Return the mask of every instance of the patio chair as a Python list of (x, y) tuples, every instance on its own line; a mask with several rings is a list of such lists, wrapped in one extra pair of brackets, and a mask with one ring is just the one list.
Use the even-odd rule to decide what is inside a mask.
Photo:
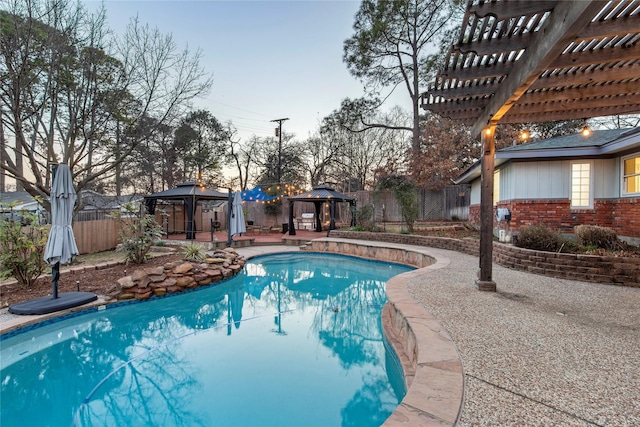
[(271, 231), (272, 227), (268, 225), (263, 225), (260, 230), (260, 234), (269, 234)]

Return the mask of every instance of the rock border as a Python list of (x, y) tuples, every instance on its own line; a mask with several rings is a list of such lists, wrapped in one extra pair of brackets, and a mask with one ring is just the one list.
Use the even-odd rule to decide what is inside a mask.
[(163, 266), (137, 269), (130, 275), (118, 279), (117, 284), (108, 294), (109, 298), (121, 301), (136, 299), (145, 300), (154, 297), (160, 297), (170, 294), (177, 293), (203, 286), (207, 286), (233, 276), (241, 271), (246, 262), (245, 258), (237, 254), (236, 250), (232, 248), (227, 248), (208, 253), (208, 257), (201, 261), (177, 261), (168, 263)]

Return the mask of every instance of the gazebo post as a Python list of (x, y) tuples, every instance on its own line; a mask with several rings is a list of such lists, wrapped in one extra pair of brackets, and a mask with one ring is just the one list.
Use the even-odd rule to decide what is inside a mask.
[(233, 201), (232, 200), (232, 192), (231, 188), (228, 188), (228, 195), (227, 216), (227, 247), (231, 247), (232, 242), (231, 229), (231, 223), (232, 205)]
[(330, 223), (329, 230), (333, 230), (336, 228), (335, 225), (335, 200), (330, 200), (329, 205), (330, 203)]
[(288, 229), (289, 235), (296, 235), (296, 233), (293, 219), (294, 207), (294, 201), (290, 199), (289, 200), (289, 231)]
[(184, 198), (185, 209), (187, 216), (187, 220), (186, 239), (191, 241), (194, 237), (193, 235), (194, 231), (194, 225), (193, 223), (194, 219), (194, 215), (195, 195), (191, 195)]
[(315, 201), (317, 202), (314, 202), (316, 218), (316, 232), (321, 232), (322, 230), (322, 226), (320, 216), (321, 212), (322, 202)]
[(350, 201), (351, 219), (351, 227), (355, 227), (356, 225), (356, 201), (354, 200), (352, 201)]

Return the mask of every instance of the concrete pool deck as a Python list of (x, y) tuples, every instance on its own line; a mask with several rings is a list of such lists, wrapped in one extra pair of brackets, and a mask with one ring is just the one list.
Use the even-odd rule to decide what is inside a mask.
[[(474, 283), (478, 266), (478, 258), (456, 252), (415, 246), (349, 240), (350, 243), (384, 247), (391, 246), (426, 254), (438, 261), (434, 265), (392, 278), (389, 300), (396, 304), (414, 304), (415, 313), (404, 313), (409, 317), (427, 317), (411, 326), (420, 352), (417, 365), (434, 374), (425, 381), (443, 380), (436, 387), (444, 392), (440, 395), (426, 395), (416, 375), (404, 401), (384, 426), (557, 426), (640, 426), (640, 289), (556, 279), (507, 269), (494, 264), (493, 274), (499, 292), (492, 293), (476, 291)], [(256, 246), (236, 249), (247, 258), (268, 253), (299, 250), (291, 246)], [(462, 364), (457, 368), (454, 363), (437, 365), (445, 375), (437, 375), (429, 358), (434, 354), (444, 360), (452, 359), (451, 348)], [(0, 313), (0, 330), (17, 321), (14, 316)], [(447, 394), (461, 398), (446, 399)]]

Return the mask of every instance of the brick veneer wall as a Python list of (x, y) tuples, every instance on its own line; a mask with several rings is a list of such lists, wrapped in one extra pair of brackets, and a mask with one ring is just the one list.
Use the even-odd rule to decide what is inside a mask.
[[(493, 262), (506, 267), (538, 274), (566, 279), (634, 287), (640, 287), (640, 258), (631, 258), (554, 253), (537, 251), (515, 247), (511, 245), (494, 242), (493, 247)], [(387, 233), (359, 232), (332, 230), (329, 237), (366, 240), (433, 247), (437, 248), (457, 251), (475, 256), (479, 255), (479, 241), (474, 239), (457, 239)]]
[[(581, 210), (571, 209), (569, 199), (509, 200), (499, 202), (497, 207), (504, 207), (510, 209), (513, 219), (507, 224), (494, 221), (494, 227), (508, 229), (513, 232), (525, 226), (543, 224), (554, 230), (562, 232), (573, 232), (574, 227), (581, 224), (602, 226), (612, 228), (618, 235), (633, 238), (640, 238), (640, 198), (626, 198), (624, 199), (606, 199), (594, 200), (594, 209)], [(471, 205), (469, 215), (469, 221), (473, 224), (480, 225), (480, 205)]]

